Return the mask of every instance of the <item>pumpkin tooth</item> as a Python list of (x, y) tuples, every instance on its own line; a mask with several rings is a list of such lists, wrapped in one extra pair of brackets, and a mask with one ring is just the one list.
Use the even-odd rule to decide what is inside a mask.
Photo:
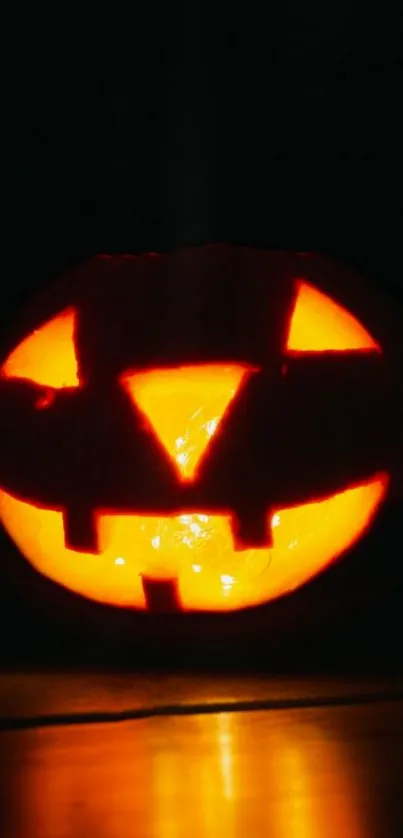
[(267, 514), (267, 508), (257, 509), (246, 509), (237, 510), (232, 520), (234, 537), (234, 544), (235, 550), (243, 550), (255, 548), (269, 548), (273, 546), (272, 527), (271, 522), (272, 516)]
[(142, 583), (147, 609), (151, 613), (174, 613), (182, 610), (182, 606), (179, 594), (178, 579), (160, 579), (152, 578), (142, 575)]
[(69, 507), (63, 513), (63, 524), (65, 540), (65, 544), (67, 548), (83, 552), (100, 553), (100, 549), (96, 516), (87, 508), (81, 506)]

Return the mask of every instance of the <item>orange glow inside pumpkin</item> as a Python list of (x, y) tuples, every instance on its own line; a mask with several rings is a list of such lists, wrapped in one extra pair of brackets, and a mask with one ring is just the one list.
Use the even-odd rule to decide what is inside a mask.
[[(234, 551), (230, 514), (212, 515), (203, 510), (184, 510), (183, 514), (170, 517), (140, 516), (99, 509), (96, 517), (100, 546), (100, 554), (70, 550), (65, 545), (62, 510), (39, 508), (0, 490), (0, 516), (7, 530), (22, 552), (36, 569), (51, 579), (88, 598), (116, 605), (146, 608), (141, 576), (178, 580), (180, 598), (184, 609), (229, 610), (260, 604), (293, 590), (306, 582), (352, 545), (366, 529), (387, 492), (388, 476), (383, 473), (360, 485), (352, 487), (329, 498), (291, 508), (276, 510), (271, 518), (274, 547)], [(231, 402), (253, 368), (238, 364), (210, 364), (166, 370), (128, 373), (122, 375), (121, 382), (174, 463), (182, 481), (196, 479), (198, 465)], [(343, 308), (305, 282), (300, 282), (286, 347), (288, 351), (379, 350), (378, 346), (361, 324)], [(49, 388), (78, 387), (79, 383), (74, 341), (75, 317), (73, 310), (66, 310), (26, 338), (8, 357), (1, 370), (2, 376), (25, 378)]]
[(276, 511), (272, 518), (274, 544), (272, 548), (252, 549), (236, 552), (233, 546), (230, 517), (191, 512), (173, 517), (158, 518), (150, 516), (123, 515), (100, 512), (97, 518), (101, 550), (99, 555), (74, 551), (65, 547), (62, 514), (58, 511), (41, 509), (0, 492), (0, 512), (4, 525), (22, 552), (40, 572), (70, 589), (92, 599), (117, 605), (145, 608), (142, 575), (179, 580), (180, 598), (185, 609), (229, 610), (262, 603), (293, 590), (307, 581), (353, 544), (369, 524), (387, 489), (388, 477), (381, 473), (365, 484), (347, 490), (325, 500)]
[(181, 368), (153, 370), (154, 371), (125, 374), (122, 378), (122, 383), (131, 398), (142, 411), (177, 469), (182, 480), (188, 481), (193, 480), (197, 472), (197, 467), (220, 423), (230, 403), (238, 391), (250, 368), (236, 364), (208, 364), (201, 366), (185, 366)]
[(36, 330), (19, 344), (10, 354), (1, 368), (1, 376), (7, 378), (22, 378), (45, 387), (58, 389), (79, 386), (78, 371), (74, 340), (75, 322), (75, 313), (73, 309), (67, 309)]
[(290, 323), (287, 345), (288, 351), (309, 352), (367, 350), (380, 351), (380, 346), (356, 318), (342, 306), (337, 303), (328, 296), (304, 281), (299, 281), (296, 300)]

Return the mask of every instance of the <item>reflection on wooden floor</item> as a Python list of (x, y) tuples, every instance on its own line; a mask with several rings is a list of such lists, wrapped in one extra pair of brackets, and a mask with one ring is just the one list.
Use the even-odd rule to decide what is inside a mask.
[(403, 787), (401, 749), (403, 726), (403, 706), (398, 703), (356, 707), (312, 709), (148, 719), (129, 723), (29, 730), (0, 734), (0, 794), (2, 838), (172, 838), (260, 838), (386, 838), (403, 835)]

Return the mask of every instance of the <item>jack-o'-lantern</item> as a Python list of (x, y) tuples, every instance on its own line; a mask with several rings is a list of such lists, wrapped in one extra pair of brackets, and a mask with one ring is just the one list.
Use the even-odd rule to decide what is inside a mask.
[(348, 282), (329, 281), (338, 271), (308, 255), (214, 246), (161, 255), (149, 254), (136, 257), (98, 257), (76, 269), (27, 308), (4, 352), (1, 374), (0, 514), (2, 523), (25, 557), (40, 574), (83, 597), (113, 606), (150, 611), (230, 611), (260, 606), (299, 589), (349, 551), (371, 524), (391, 485), (393, 435), (380, 417), (391, 390), (384, 340), (369, 309), (362, 319)]

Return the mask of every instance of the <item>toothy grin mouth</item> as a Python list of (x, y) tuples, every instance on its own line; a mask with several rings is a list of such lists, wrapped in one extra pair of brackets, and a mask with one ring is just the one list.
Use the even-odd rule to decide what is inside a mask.
[[(151, 607), (159, 581), (173, 583), (177, 591), (178, 606), (186, 610), (230, 610), (260, 604), (295, 589), (324, 568), (357, 539), (368, 525), (387, 489), (388, 479), (385, 474), (378, 474), (365, 483), (318, 502), (276, 511), (271, 518), (274, 547), (234, 550), (230, 516), (189, 513), (168, 517), (125, 515), (99, 512), (96, 517), (100, 549), (99, 553), (82, 552), (66, 548), (62, 512), (40, 508), (17, 499), (4, 491), (0, 491), (0, 514), (4, 524), (22, 552), (37, 570), (70, 590), (89, 598), (118, 606), (144, 609)], [(154, 583), (154, 595), (149, 594)]]

